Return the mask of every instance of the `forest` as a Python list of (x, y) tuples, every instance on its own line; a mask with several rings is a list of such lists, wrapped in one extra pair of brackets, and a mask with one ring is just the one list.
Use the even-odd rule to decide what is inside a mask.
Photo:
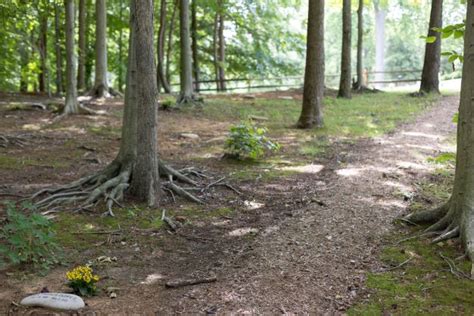
[(472, 315), (474, 311), (474, 63), (474, 1), (445, 0), (0, 0), (0, 179), (0, 315), (87, 315), (252, 314), (417, 315)]

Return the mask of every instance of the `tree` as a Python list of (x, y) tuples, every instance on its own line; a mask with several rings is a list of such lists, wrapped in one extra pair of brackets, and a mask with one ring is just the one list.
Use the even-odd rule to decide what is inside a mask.
[(63, 70), (62, 66), (63, 62), (62, 60), (61, 37), (60, 14), (60, 6), (56, 3), (54, 4), (55, 20), (55, 48), (56, 70), (56, 94), (59, 95), (63, 92)]
[(194, 86), (196, 92), (199, 92), (200, 88), (200, 82), (199, 84), (200, 76), (200, 68), (198, 52), (198, 34), (197, 11), (197, 0), (192, 0), (191, 9), (191, 31), (192, 45), (193, 67), (193, 75), (195, 83)]
[(440, 65), (441, 43), (441, 33), (435, 30), (442, 28), (442, 14), (443, 0), (432, 0), (428, 34), (425, 51), (425, 55), (421, 80), (420, 89), (420, 93), (440, 93), (439, 88), (439, 75)]
[[(168, 83), (171, 81), (171, 69), (172, 59), (173, 45), (174, 47), (173, 41), (174, 37), (173, 37), (176, 19), (179, 3), (180, 0), (175, 0), (173, 3), (173, 8), (169, 26), (166, 57), (166, 69), (165, 76)], [(170, 85), (170, 89), (171, 91), (171, 87)]]
[(107, 21), (106, 0), (96, 0), (96, 33), (95, 56), (95, 82), (94, 86), (90, 92), (90, 95), (100, 98), (109, 96), (109, 90), (107, 78)]
[(48, 73), (48, 65), (47, 67), (48, 59), (48, 52), (47, 48), (48, 46), (47, 42), (48, 28), (48, 12), (43, 12), (47, 10), (47, 9), (44, 5), (42, 9), (39, 10), (40, 28), (39, 36), (38, 41), (38, 48), (40, 59), (40, 71), (38, 75), (39, 91), (43, 93), (48, 92), (49, 94)]
[(218, 31), (219, 46), (218, 57), (218, 74), (220, 85), (220, 91), (226, 91), (225, 72), (225, 52), (224, 21), (224, 8), (222, 0), (218, 0), (218, 26), (219, 24)]
[(180, 93), (177, 100), (177, 104), (181, 105), (184, 104), (195, 104), (195, 99), (193, 86), (192, 69), (192, 58), (191, 43), (190, 30), (189, 7), (189, 0), (179, 0), (180, 22)]
[(322, 107), (324, 92), (324, 0), (309, 0), (307, 36), (307, 46), (306, 61), (304, 85), (302, 111), (297, 126), (301, 128), (321, 127), (323, 123)]
[(357, 80), (355, 84), (355, 90), (361, 90), (366, 83), (364, 81), (364, 76), (363, 71), (364, 67), (363, 58), (363, 42), (364, 30), (363, 26), (364, 20), (363, 21), (364, 5), (364, 0), (359, 0), (357, 13), (358, 19), (358, 24), (357, 31), (358, 29), (357, 38), (357, 63), (356, 67), (357, 71)]
[[(158, 159), (157, 138), (157, 109), (158, 93), (156, 81), (156, 70), (154, 57), (153, 30), (153, 0), (130, 0), (130, 29), (128, 61), (124, 111), (121, 142), (119, 151), (115, 159), (104, 169), (95, 174), (90, 175), (66, 185), (56, 188), (42, 190), (33, 195), (31, 199), (36, 199), (41, 196), (48, 195), (35, 203), (38, 210), (59, 206), (72, 205), (78, 210), (87, 209), (96, 205), (105, 198), (107, 214), (113, 216), (112, 206), (122, 199), (126, 190), (134, 197), (145, 202), (150, 206), (156, 206), (160, 192), (160, 185), (158, 176), (162, 175), (168, 178), (167, 189), (201, 204), (203, 202), (176, 184), (175, 181), (181, 181), (196, 187), (196, 182), (179, 172), (166, 165)], [(65, 0), (67, 7), (66, 15), (68, 28), (67, 34), (68, 60), (74, 61), (71, 48), (74, 11), (74, 0)], [(69, 84), (70, 87), (75, 88), (75, 84)], [(71, 79), (75, 81), (75, 75)]]
[(341, 70), (340, 83), (339, 88), (338, 97), (347, 98), (351, 98), (351, 33), (351, 0), (343, 0), (343, 25), (342, 27), (343, 31), (342, 40), (341, 63)]
[(86, 87), (86, 59), (87, 53), (86, 38), (87, 16), (87, 6), (86, 0), (79, 0), (79, 32), (78, 67), (78, 79), (77, 77), (78, 85), (78, 90), (83, 91)]
[(158, 36), (157, 47), (157, 58), (158, 62), (157, 69), (157, 81), (163, 88), (166, 93), (170, 93), (171, 89), (164, 71), (164, 50), (165, 46), (166, 24), (167, 4), (166, 0), (161, 0), (160, 13), (160, 19)]
[[(474, 168), (474, 126), (474, 91), (471, 86), (474, 81), (474, 1), (467, 1), (467, 14), (464, 38), (464, 61), (462, 73), (462, 80), (457, 135), (457, 144), (456, 165), (453, 188), (450, 199), (444, 204), (436, 209), (412, 213), (406, 217), (407, 220), (416, 223), (433, 223), (425, 231), (430, 232), (440, 232), (434, 243), (459, 236), (470, 260), (474, 262)], [(470, 274), (474, 273), (474, 266)]]
[(64, 110), (64, 114), (75, 114), (79, 113), (79, 104), (77, 100), (76, 72), (74, 45), (75, 9), (74, 0), (65, 0), (66, 20), (66, 90), (66, 98)]
[(375, 81), (384, 81), (385, 57), (385, 21), (386, 11), (385, 7), (388, 0), (373, 0), (375, 11), (375, 31), (376, 35), (375, 48), (375, 70), (376, 72), (375, 77)]

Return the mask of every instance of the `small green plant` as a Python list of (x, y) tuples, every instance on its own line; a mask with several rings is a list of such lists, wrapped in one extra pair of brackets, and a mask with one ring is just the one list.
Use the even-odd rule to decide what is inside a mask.
[(66, 272), (66, 276), (68, 280), (68, 286), (73, 289), (74, 293), (83, 296), (94, 296), (97, 292), (97, 288), (95, 283), (99, 281), (99, 276), (93, 274), (92, 268), (86, 265), (84, 266), (79, 266), (70, 271)]
[(225, 143), (225, 150), (226, 156), (238, 159), (259, 159), (265, 152), (265, 150), (276, 151), (281, 147), (278, 143), (271, 140), (265, 135), (267, 133), (267, 129), (263, 127), (259, 127), (250, 122), (247, 121), (231, 127), (229, 136)]
[[(55, 234), (52, 227), (52, 223), (44, 216), (37, 214), (26, 215), (16, 209), (15, 203), (10, 202), (5, 203), (7, 216), (6, 224), (0, 230), (0, 266), (4, 265), (8, 262), (12, 264), (32, 264), (46, 270), (59, 262), (58, 255), (60, 249), (55, 239)], [(21, 208), (32, 211), (33, 206), (25, 204)]]

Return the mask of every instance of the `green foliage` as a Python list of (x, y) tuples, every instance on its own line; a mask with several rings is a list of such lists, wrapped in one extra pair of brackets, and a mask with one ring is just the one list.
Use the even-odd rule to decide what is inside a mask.
[(427, 161), (440, 164), (447, 164), (454, 163), (456, 158), (456, 153), (450, 152), (445, 152), (447, 153), (443, 153), (435, 157), (431, 157), (427, 159), (429, 160)]
[(280, 148), (279, 144), (269, 139), (265, 134), (267, 133), (267, 129), (263, 127), (258, 127), (248, 121), (231, 127), (230, 130), (230, 134), (225, 144), (225, 150), (227, 155), (238, 159), (257, 159), (264, 155), (265, 150), (276, 151)]
[[(59, 248), (56, 242), (54, 230), (52, 228), (52, 223), (45, 217), (39, 214), (34, 213), (30, 215), (26, 215), (17, 210), (14, 203), (6, 202), (7, 222), (0, 230), (0, 240), (3, 242), (0, 246), (0, 265), (4, 265), (7, 261), (13, 264), (32, 264), (43, 269), (48, 269), (53, 265), (58, 263), (58, 256)], [(31, 205), (23, 205), (23, 209), (33, 210)]]
[[(443, 28), (433, 28), (434, 31), (441, 33), (441, 38), (446, 39), (451, 37), (455, 39), (461, 39), (464, 37), (465, 29), (465, 23), (460, 23), (456, 24), (449, 25)], [(453, 63), (457, 60), (462, 63), (464, 59), (463, 55), (459, 53), (455, 50), (451, 50), (449, 51), (444, 51), (440, 55), (448, 57), (448, 62)], [(433, 42), (437, 39), (435, 38), (432, 42)], [(426, 40), (428, 41), (428, 37)]]

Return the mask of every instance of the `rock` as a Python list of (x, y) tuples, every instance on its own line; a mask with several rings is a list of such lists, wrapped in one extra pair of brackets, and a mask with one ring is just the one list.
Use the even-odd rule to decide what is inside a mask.
[(193, 139), (199, 139), (200, 137), (199, 135), (192, 133), (182, 133), (181, 132), (180, 137), (184, 138)]
[(59, 293), (42, 293), (29, 296), (23, 299), (19, 304), (26, 306), (36, 306), (55, 309), (62, 310), (78, 310), (85, 307), (85, 304), (82, 298), (78, 296), (73, 294)]

